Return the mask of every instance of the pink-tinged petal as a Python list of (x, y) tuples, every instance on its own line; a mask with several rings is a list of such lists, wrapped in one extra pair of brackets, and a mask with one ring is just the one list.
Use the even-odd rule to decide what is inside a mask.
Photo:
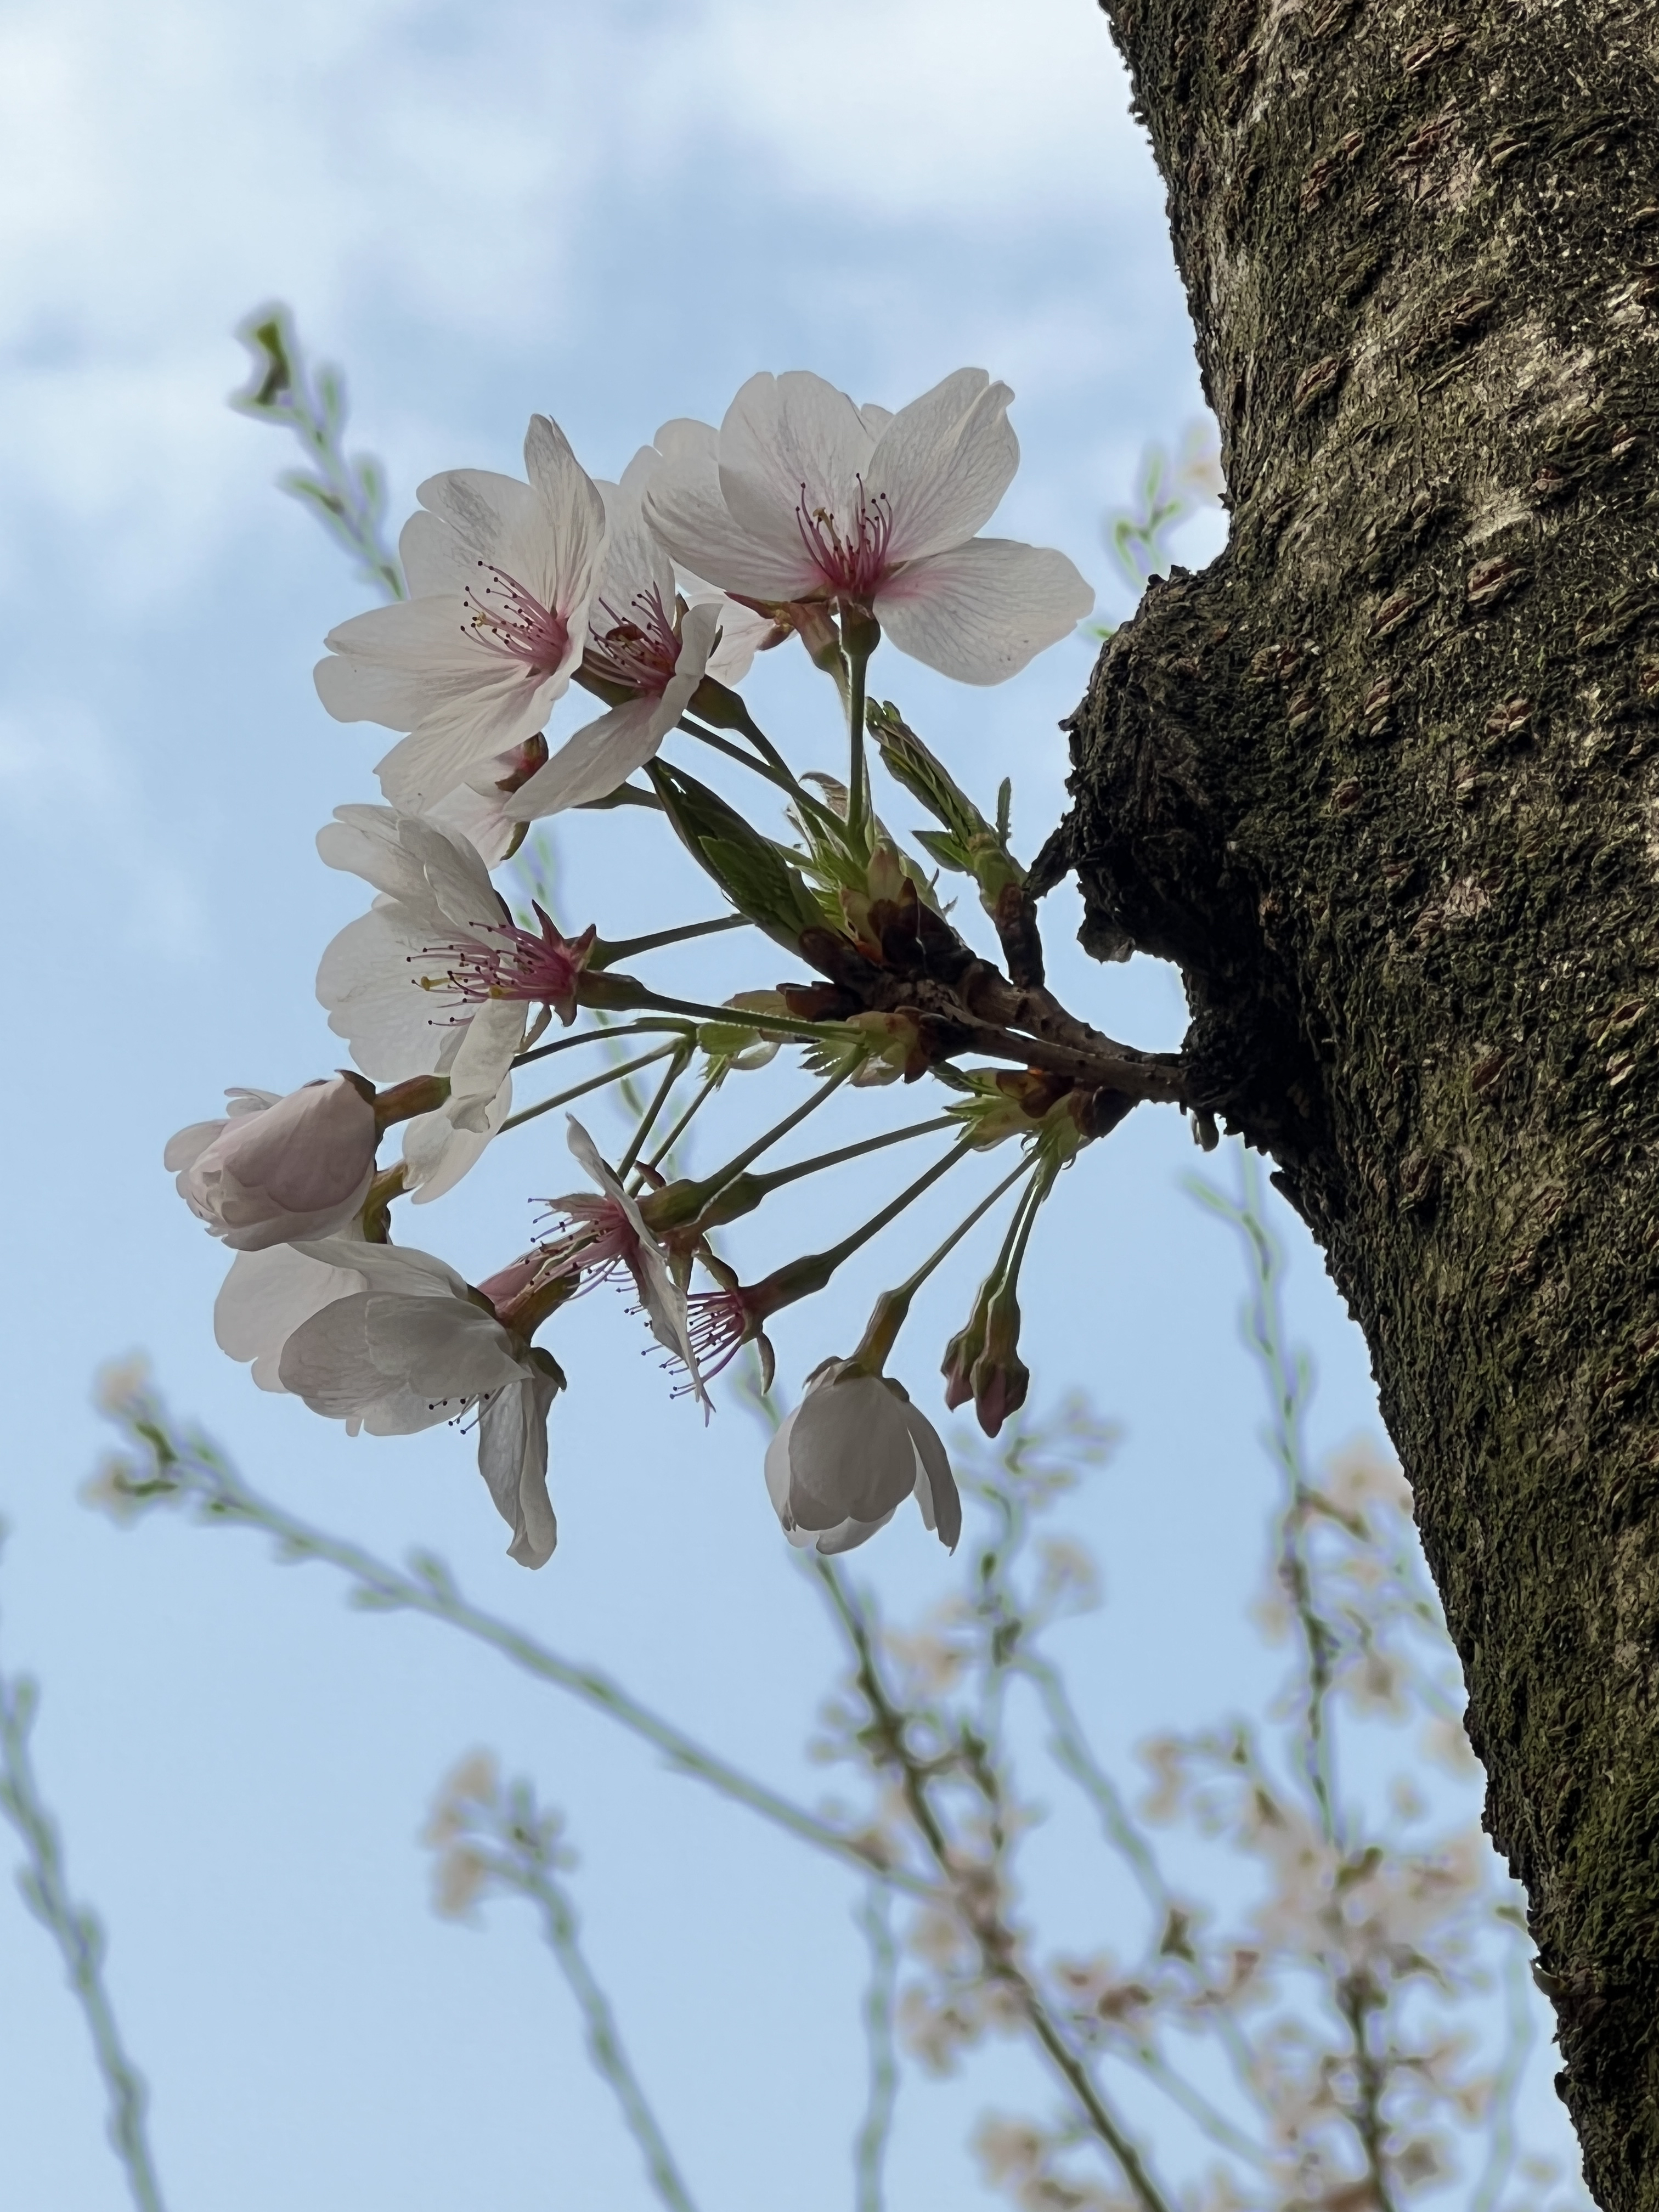
[(889, 638), (899, 649), (956, 680), (979, 684), (997, 684), (1017, 673), (1039, 652), (1068, 635), (1093, 606), (1093, 592), (1072, 562), (1060, 551), (1002, 539), (981, 538), (908, 565), (877, 595), (876, 611)]
[(489, 653), (470, 626), (470, 609), (460, 598), (440, 597), (399, 603), (357, 616), (328, 632), (329, 656), (315, 665), (314, 679), (319, 699), (330, 714), (338, 720), (369, 720), (398, 730), (413, 729), (442, 700), (462, 700), (473, 687), (495, 675)]
[(478, 1466), (497, 1510), (514, 1533), (507, 1556), (532, 1569), (541, 1567), (551, 1556), (556, 1544), (556, 1522), (547, 1487), (548, 1417), (558, 1385), (551, 1376), (537, 1370), (500, 1390), (486, 1402), (479, 1420)]
[(872, 497), (885, 501), (892, 515), (888, 555), (894, 562), (915, 560), (961, 544), (981, 530), (994, 511), (1018, 469), (1019, 446), (1006, 413), (1013, 395), (1006, 385), (991, 383), (983, 370), (963, 368), (896, 413), (880, 437), (868, 466), (866, 486)]
[(858, 509), (860, 477), (866, 470), (874, 444), (851, 398), (811, 372), (795, 371), (775, 377), (762, 372), (743, 386), (723, 420), (719, 442), (720, 483), (727, 506), (737, 523), (786, 563), (792, 563), (800, 546), (800, 514), (827, 510), (844, 524)]

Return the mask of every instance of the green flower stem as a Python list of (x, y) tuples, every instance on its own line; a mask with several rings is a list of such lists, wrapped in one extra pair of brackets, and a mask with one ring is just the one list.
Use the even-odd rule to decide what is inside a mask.
[[(715, 1022), (726, 1026), (776, 1035), (784, 1041), (827, 1038), (845, 1046), (848, 1033), (845, 1024), (817, 1022), (738, 1007), (680, 1000), (638, 984), (635, 1004), (641, 1010), (677, 1015), (700, 1022)], [(617, 981), (633, 983), (634, 978), (617, 978)]]
[(802, 787), (770, 743), (761, 739), (766, 757), (760, 759), (714, 731), (705, 728), (685, 715), (678, 725), (680, 730), (750, 769), (787, 793), (792, 800), (839, 834), (843, 825), (821, 801)]
[(742, 915), (734, 914), (695, 923), (683, 925), (632, 939), (613, 942), (599, 939), (594, 944), (586, 963), (587, 969), (601, 971), (619, 960), (629, 958), (671, 945), (753, 925)]
[(682, 1048), (678, 1044), (667, 1044), (629, 1061), (608, 1069), (585, 1082), (512, 1115), (503, 1121), (497, 1135), (516, 1127), (591, 1091), (623, 1079), (670, 1054), (677, 1054)]
[(890, 1202), (837, 1245), (822, 1252), (805, 1255), (778, 1269), (749, 1291), (747, 1304), (753, 1316), (763, 1321), (787, 1305), (816, 1294), (825, 1286), (841, 1264), (878, 1233), (974, 1149), (971, 1139), (963, 1139)]
[(619, 1181), (624, 1180), (634, 1168), (641, 1149), (665, 1104), (670, 1095), (684, 1073), (692, 1049), (690, 1046), (681, 1046), (674, 1050), (662, 1079), (650, 1103), (640, 1119), (634, 1135), (616, 1170)]
[(724, 1078), (724, 1069), (717, 1068), (715, 1072), (708, 1075), (694, 1096), (690, 1104), (674, 1124), (667, 1135), (645, 1165), (654, 1172), (660, 1168), (703, 1105), (720, 1086)]
[[(848, 670), (848, 713), (849, 744), (846, 841), (855, 852), (867, 841), (868, 784), (865, 745), (866, 690), (870, 647), (844, 645)], [(843, 623), (843, 637), (850, 626)]]
[(749, 1164), (823, 1105), (855, 1071), (857, 1063), (850, 1062), (830, 1075), (807, 1100), (737, 1154), (724, 1168), (710, 1177), (700, 1179), (697, 1186), (703, 1203), (715, 1197), (723, 1188), (744, 1172)]
[(873, 1375), (879, 1375), (909, 1311), (915, 1292), (988, 1210), (1023, 1176), (1031, 1174), (1036, 1163), (1028, 1158), (1021, 1160), (1013, 1170), (981, 1199), (905, 1283), (879, 1296), (863, 1339), (850, 1358)]
[(518, 1069), (574, 1048), (604, 1039), (618, 1039), (636, 1035), (658, 1034), (668, 1030), (681, 1034), (688, 1034), (688, 1024), (677, 1019), (647, 1018), (625, 1025), (598, 1026), (560, 1037), (550, 1044), (520, 1053), (513, 1060), (512, 1067)]
[(953, 1117), (947, 1113), (877, 1135), (751, 1179), (763, 1195), (808, 1175), (834, 1167), (846, 1161), (921, 1135), (939, 1133), (953, 1126)]

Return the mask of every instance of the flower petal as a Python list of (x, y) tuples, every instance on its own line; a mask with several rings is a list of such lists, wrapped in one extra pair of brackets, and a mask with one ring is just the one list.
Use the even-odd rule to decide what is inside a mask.
[(1003, 539), (979, 538), (908, 565), (876, 596), (876, 611), (890, 641), (902, 650), (947, 676), (979, 685), (999, 683), (1019, 672), (1038, 652), (1065, 637), (1093, 606), (1093, 591), (1064, 553)]
[(860, 477), (866, 473), (874, 443), (851, 398), (811, 372), (796, 371), (776, 376), (759, 373), (742, 386), (721, 423), (719, 452), (720, 484), (728, 508), (738, 524), (792, 570), (804, 554), (799, 514), (825, 508), (844, 525), (858, 512)]
[[(770, 534), (760, 539), (732, 515), (722, 490), (718, 460), (718, 434), (708, 425), (684, 419), (662, 425), (655, 441), (663, 463), (649, 481), (644, 501), (647, 521), (665, 542), (675, 560), (720, 589), (769, 602), (787, 600), (817, 587), (819, 580), (793, 521), (793, 540), (777, 544)], [(787, 513), (793, 518), (796, 491)]]
[(915, 1406), (906, 1403), (902, 1408), (915, 1454), (916, 1469), (915, 1492), (926, 1524), (953, 1553), (959, 1541), (963, 1526), (960, 1497), (945, 1449), (936, 1431)]
[(530, 1568), (539, 1568), (550, 1558), (556, 1544), (556, 1522), (547, 1489), (548, 1413), (559, 1385), (553, 1376), (537, 1369), (501, 1389), (485, 1403), (479, 1421), (478, 1466), (498, 1510), (514, 1532), (507, 1555)]
[(263, 1250), (237, 1254), (213, 1307), (215, 1334), (221, 1349), (234, 1359), (252, 1363), (252, 1379), (263, 1391), (283, 1391), (277, 1368), (285, 1342), (298, 1327), (324, 1307), (365, 1288), (364, 1273), (352, 1267), (330, 1266), (285, 1244)]
[(406, 1172), (404, 1188), (416, 1204), (430, 1202), (453, 1188), (477, 1163), (512, 1109), (513, 1086), (509, 1075), (483, 1113), (481, 1127), (458, 1127), (445, 1109), (412, 1119), (405, 1127), (402, 1156)]
[(888, 555), (894, 562), (910, 561), (959, 545), (980, 531), (995, 510), (1018, 468), (1019, 445), (1006, 415), (1013, 393), (1004, 383), (991, 384), (984, 370), (969, 368), (957, 371), (898, 412), (881, 434), (869, 462), (866, 482), (869, 495), (890, 501), (893, 525)]

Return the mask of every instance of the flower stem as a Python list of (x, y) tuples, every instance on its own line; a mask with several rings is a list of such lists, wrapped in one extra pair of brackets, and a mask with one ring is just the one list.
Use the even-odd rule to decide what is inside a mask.
[(891, 1201), (838, 1244), (822, 1252), (805, 1255), (777, 1269), (762, 1283), (753, 1286), (747, 1299), (750, 1312), (763, 1320), (785, 1306), (817, 1293), (825, 1286), (841, 1264), (884, 1229), (973, 1149), (972, 1138), (964, 1138)]
[(681, 1049), (678, 1044), (666, 1044), (631, 1061), (607, 1069), (596, 1077), (510, 1116), (501, 1123), (498, 1134), (531, 1121), (592, 1091), (623, 1079), (647, 1066)]
[[(864, 1336), (850, 1358), (873, 1375), (879, 1375), (908, 1315), (915, 1292), (988, 1210), (1023, 1176), (1031, 1174), (1035, 1163), (1024, 1158), (974, 1207), (906, 1282), (878, 1297)], [(1028, 1201), (1024, 1200), (1014, 1218), (1018, 1221)]]
[(756, 732), (748, 731), (763, 749), (764, 757), (759, 760), (728, 739), (683, 715), (678, 728), (753, 771), (784, 791), (799, 805), (819, 817), (822, 823), (838, 832), (843, 826), (828, 808), (799, 784), (775, 749)]
[(616, 1170), (619, 1181), (625, 1179), (633, 1169), (640, 1151), (673, 1089), (680, 1079), (690, 1054), (690, 1048), (682, 1045), (674, 1051), (656, 1092), (640, 1120), (633, 1137)]
[(938, 1133), (953, 1126), (953, 1118), (948, 1113), (871, 1137), (752, 1179), (763, 1195), (811, 1173), (832, 1168), (849, 1159), (871, 1153), (891, 1145), (924, 1134)]
[(682, 1021), (650, 1018), (626, 1025), (595, 1027), (561, 1037), (550, 1044), (520, 1053), (511, 1064), (515, 1070), (578, 1046), (608, 1038), (613, 1039), (671, 1030), (684, 1034), (687, 1025)]
[(659, 1169), (695, 1117), (723, 1080), (724, 1069), (717, 1069), (701, 1085), (690, 1103), (646, 1165), (654, 1171)]
[(849, 732), (849, 760), (848, 786), (848, 810), (845, 828), (847, 843), (856, 852), (865, 844), (868, 807), (868, 791), (865, 744), (866, 690), (870, 647), (846, 639), (852, 624), (843, 623), (843, 640), (848, 669), (848, 715)]
[(752, 925), (744, 915), (734, 914), (710, 920), (676, 927), (635, 938), (618, 941), (596, 940), (586, 964), (590, 970), (602, 970), (614, 963), (670, 945)]
[(855, 1070), (856, 1063), (851, 1063), (834, 1072), (803, 1103), (744, 1148), (713, 1176), (698, 1180), (704, 1204), (744, 1171), (750, 1164), (821, 1106)]

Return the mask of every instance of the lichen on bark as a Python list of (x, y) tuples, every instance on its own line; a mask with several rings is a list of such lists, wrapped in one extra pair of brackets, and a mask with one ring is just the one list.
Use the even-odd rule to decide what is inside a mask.
[(1590, 2188), (1609, 2211), (1659, 2205), (1659, 24), (1649, 10), (1595, 0), (1105, 0), (1159, 164), (1230, 489), (1231, 543), (1202, 574), (1172, 576), (1107, 645), (1072, 727), (1073, 805), (1041, 869), (1079, 872), (1091, 950), (1143, 949), (1180, 963), (1193, 1011), (1191, 1095), (1270, 1152), (1363, 1330), (1468, 1683), (1470, 1734), (1487, 1768), (1489, 1828), (1525, 1885)]

